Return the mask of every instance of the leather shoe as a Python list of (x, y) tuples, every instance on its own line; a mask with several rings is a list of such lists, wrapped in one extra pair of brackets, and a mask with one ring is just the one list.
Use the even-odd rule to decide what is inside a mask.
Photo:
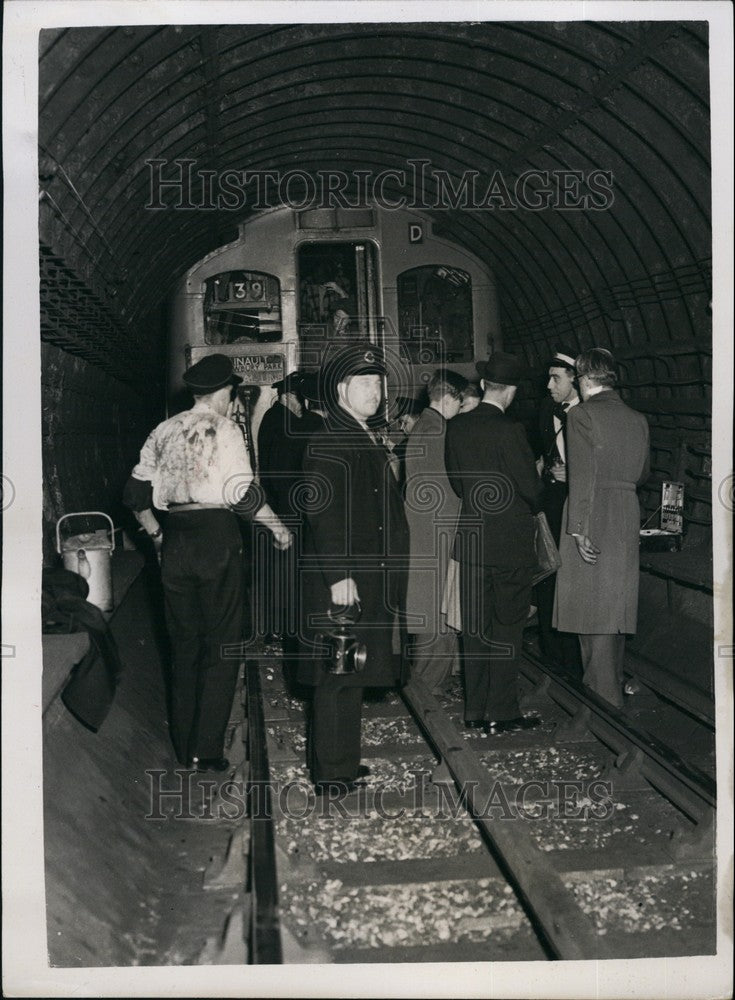
[(366, 765), (361, 764), (357, 766), (356, 778), (364, 778), (368, 776), (372, 773), (370, 768)]
[(466, 729), (481, 730), (488, 724), (483, 720), (465, 720), (464, 724)]
[(509, 720), (489, 721), (486, 725), (485, 730), (488, 735), (498, 735), (504, 733), (523, 731), (529, 730), (539, 725), (541, 720), (536, 716), (520, 716)]
[(220, 756), (209, 758), (192, 758), (192, 766), (198, 771), (206, 771), (211, 770), (221, 772), (227, 770), (231, 764), (226, 757)]
[(340, 798), (355, 791), (361, 787), (365, 787), (365, 783), (360, 781), (344, 778), (318, 781), (314, 783), (315, 794), (320, 797), (325, 795), (333, 799)]

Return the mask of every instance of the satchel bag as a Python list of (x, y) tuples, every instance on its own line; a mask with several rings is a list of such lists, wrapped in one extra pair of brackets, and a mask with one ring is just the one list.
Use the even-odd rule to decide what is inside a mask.
[(549, 527), (546, 515), (541, 511), (535, 517), (535, 547), (537, 563), (532, 580), (534, 586), (557, 571), (561, 565), (561, 560), (559, 552)]

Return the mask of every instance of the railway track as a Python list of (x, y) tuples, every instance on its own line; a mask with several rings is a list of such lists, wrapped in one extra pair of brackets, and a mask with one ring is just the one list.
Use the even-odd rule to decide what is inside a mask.
[(338, 800), (314, 797), (305, 768), (305, 704), (285, 689), (279, 656), (265, 655), (246, 663), (246, 715), (249, 890), (242, 933), (249, 941), (249, 960), (256, 963), (478, 961), (614, 958), (714, 953), (715, 944), (713, 833), (715, 783), (617, 717), (527, 656), (522, 679), (525, 706), (539, 711), (543, 723), (534, 731), (490, 737), (463, 729), (461, 687), (453, 677), (438, 701), (419, 683), (366, 699), (363, 720), (363, 760), (372, 771), (358, 791)]

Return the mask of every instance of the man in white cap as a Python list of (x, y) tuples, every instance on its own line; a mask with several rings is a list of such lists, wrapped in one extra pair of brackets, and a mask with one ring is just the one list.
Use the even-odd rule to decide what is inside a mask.
[[(229, 417), (234, 387), (242, 380), (233, 371), (231, 359), (223, 354), (210, 354), (188, 369), (183, 378), (195, 398), (193, 407), (157, 425), (144, 444), (138, 461), (126, 485), (123, 499), (152, 541), (161, 564), (166, 620), (172, 648), (171, 737), (180, 764), (200, 770), (225, 771), (230, 764), (224, 754), (224, 739), (237, 679), (239, 657), (228, 655), (227, 647), (237, 647), (242, 641), (244, 587), (241, 533), (236, 515), (252, 519), (271, 530), (278, 548), (288, 548), (292, 539), (255, 484), (242, 432)], [(168, 512), (162, 529), (154, 510)]]
[[(542, 503), (554, 541), (559, 545), (562, 526), (562, 514), (568, 491), (566, 432), (567, 415), (579, 402), (576, 381), (575, 361), (576, 351), (561, 346), (547, 362), (549, 396), (542, 401), (539, 412), (539, 433), (540, 455), (538, 463), (544, 486)], [(579, 647), (576, 636), (552, 628), (552, 618), (556, 577), (553, 573), (540, 582), (535, 589), (541, 643), (544, 654), (554, 665), (567, 667), (581, 678), (581, 663)]]

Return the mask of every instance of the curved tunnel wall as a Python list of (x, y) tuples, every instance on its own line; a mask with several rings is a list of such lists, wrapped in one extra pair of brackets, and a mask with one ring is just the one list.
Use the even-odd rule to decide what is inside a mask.
[[(287, 170), (407, 170), (407, 160), (429, 160), (428, 204), (436, 198), (435, 172), (443, 171), (457, 191), (469, 172), (477, 172), (480, 192), (500, 177), (490, 208), (434, 209), (434, 229), (460, 241), (486, 261), (496, 276), (504, 344), (536, 365), (559, 343), (575, 348), (606, 344), (621, 356), (627, 394), (670, 439), (701, 447), (708, 433), (710, 362), (710, 157), (707, 24), (692, 22), (530, 23), (189, 26), (94, 28), (43, 31), (40, 40), (40, 130), (42, 338), (60, 350), (44, 354), (44, 380), (52, 386), (59, 371), (93, 404), (62, 438), (47, 433), (46, 463), (52, 483), (47, 498), (48, 519), (78, 505), (77, 492), (115, 506), (121, 481), (163, 397), (163, 304), (176, 279), (201, 256), (233, 238), (236, 225), (248, 211), (175, 210), (180, 191), (164, 189), (159, 210), (150, 209), (151, 160), (163, 160), (162, 177), (176, 177), (175, 159), (191, 159), (193, 171)], [(610, 171), (612, 197), (598, 210), (508, 208), (525, 172), (566, 171)], [(83, 448), (110, 466), (101, 484), (96, 460), (86, 472), (72, 457)], [(706, 499), (692, 500), (691, 513), (707, 527)], [(536, 198), (544, 186), (531, 178), (527, 190)], [(107, 439), (113, 427), (118, 443), (110, 456)], [(678, 474), (664, 449), (665, 474)], [(583, 182), (577, 192), (601, 205)]]
[[(458, 188), (469, 170), (487, 182), (497, 172), (511, 193), (526, 171), (611, 171), (614, 199), (601, 210), (507, 209), (502, 188), (493, 209), (434, 209), (432, 226), (483, 258), (495, 274), (504, 345), (538, 367), (556, 346), (609, 345), (621, 361), (624, 393), (651, 421), (654, 473), (644, 502), (654, 511), (661, 477), (681, 478), (687, 485), (689, 541), (709, 545), (710, 349), (710, 156), (707, 25), (695, 23), (505, 23), (472, 24), (187, 26), (95, 28), (43, 31), (40, 38), (40, 237), (45, 553), (51, 559), (51, 529), (57, 516), (77, 509), (102, 509), (118, 516), (121, 488), (145, 435), (164, 409), (165, 299), (185, 270), (210, 251), (233, 239), (245, 211), (175, 210), (176, 190), (162, 192), (163, 209), (149, 209), (151, 172), (145, 160), (192, 160), (195, 170), (403, 170), (409, 160), (427, 159)], [(61, 965), (139, 961), (125, 933), (141, 884), (127, 869), (138, 864), (143, 875), (171, 854), (135, 828), (141, 790), (128, 788), (131, 765), (165, 758), (165, 745), (144, 737), (161, 723), (131, 676), (101, 735), (80, 734), (63, 712), (45, 727), (48, 743), (46, 835), (49, 932)], [(125, 833), (122, 849), (88, 827), (91, 815)], [(665, 584), (647, 594), (657, 607), (666, 606)], [(95, 892), (90, 865), (105, 879), (104, 892)], [(93, 777), (84, 785), (74, 779), (81, 767)], [(527, 394), (523, 417), (531, 418), (532, 401)], [(427, 184), (429, 202), (436, 196), (436, 183)]]

